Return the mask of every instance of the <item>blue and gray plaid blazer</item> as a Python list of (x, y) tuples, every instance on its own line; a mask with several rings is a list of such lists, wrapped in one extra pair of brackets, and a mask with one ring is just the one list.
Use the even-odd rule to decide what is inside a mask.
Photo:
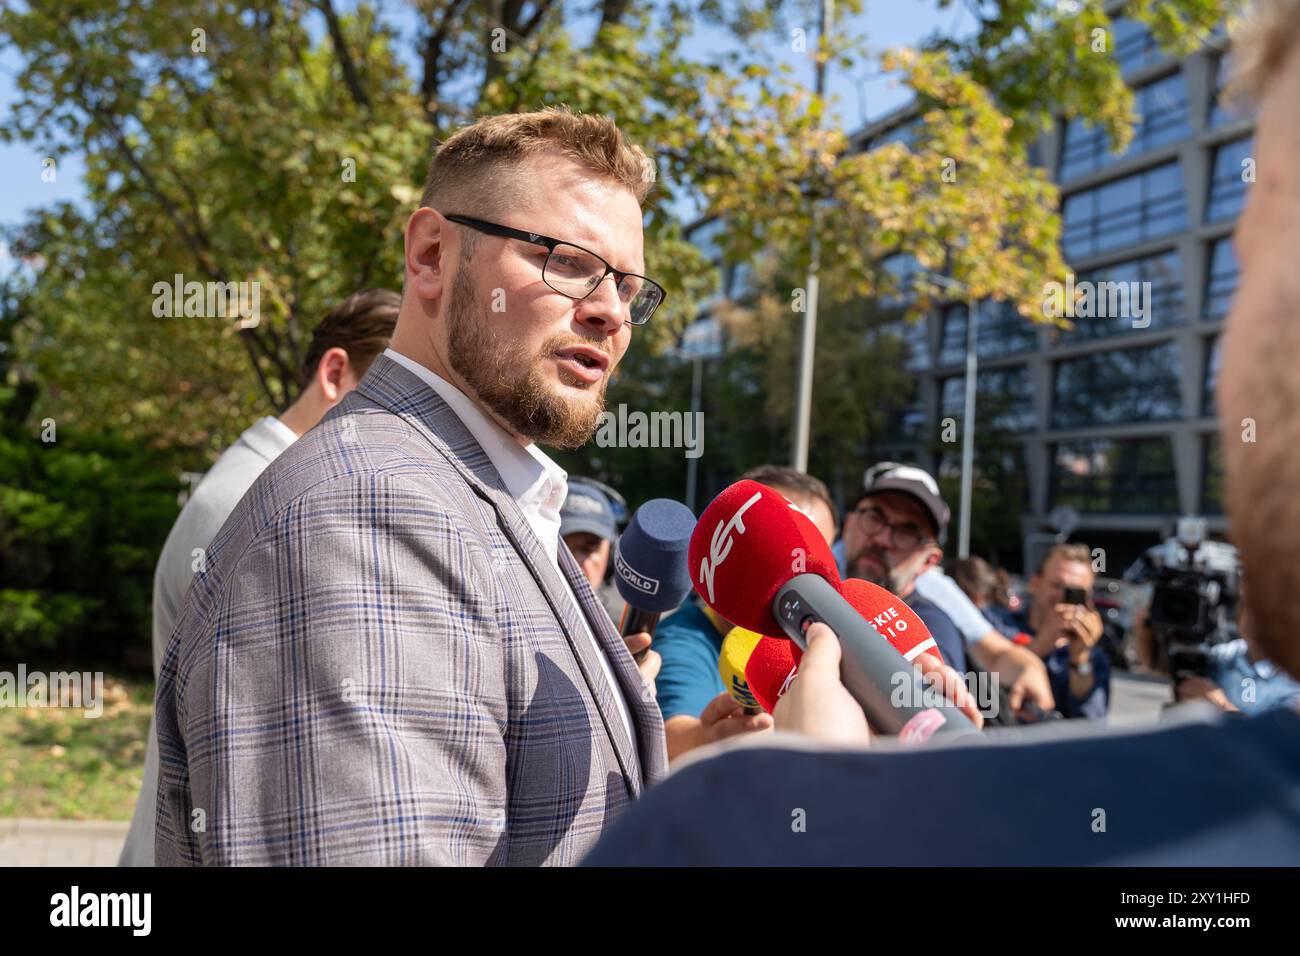
[(156, 698), (160, 759), (156, 848), (157, 865), (575, 864), (624, 807), (664, 773), (667, 761), (661, 716), (628, 651), (565, 547), (559, 549), (564, 575), (614, 670), (638, 734), (634, 749), (587, 636), (560, 579), (486, 454), (437, 393), (400, 365), (380, 355), (356, 390), (270, 466), (242, 499), (204, 557), (167, 648)]

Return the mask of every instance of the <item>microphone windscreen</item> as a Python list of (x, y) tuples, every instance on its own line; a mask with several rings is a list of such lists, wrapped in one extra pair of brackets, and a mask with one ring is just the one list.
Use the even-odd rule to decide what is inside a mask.
[(943, 661), (943, 656), (924, 622), (903, 600), (886, 589), (865, 580), (850, 578), (841, 583), (841, 594), (856, 610), (910, 662), (923, 653), (929, 653)]
[(756, 643), (749, 655), (745, 670), (745, 679), (751, 695), (766, 712), (772, 713), (777, 703), (788, 687), (803, 653), (795, 643), (787, 638), (763, 636)]
[(755, 647), (762, 638), (761, 634), (739, 627), (734, 627), (727, 634), (723, 641), (718, 662), (719, 675), (726, 690), (731, 698), (745, 707), (756, 708), (760, 706), (750, 691), (746, 679), (746, 666)]
[(618, 540), (615, 550), (615, 583), (620, 595), (631, 607), (655, 613), (669, 613), (679, 606), (691, 591), (691, 579), (686, 558), (696, 520), (694, 514), (682, 503), (668, 499), (654, 499), (644, 503), (633, 515), (628, 526)]
[(780, 493), (748, 479), (729, 486), (704, 510), (691, 538), (689, 550), (690, 579), (703, 600), (727, 621), (762, 634), (783, 634), (771, 606), (778, 590), (793, 576), (803, 573), (819, 574), (837, 588), (840, 581), (837, 566), (828, 544), (811, 520)]

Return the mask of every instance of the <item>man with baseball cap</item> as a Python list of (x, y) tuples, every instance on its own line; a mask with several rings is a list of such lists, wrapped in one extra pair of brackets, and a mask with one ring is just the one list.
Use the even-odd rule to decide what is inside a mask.
[(949, 616), (935, 604), (916, 594), (916, 578), (941, 562), (943, 553), (941, 544), (951, 515), (932, 476), (918, 467), (886, 461), (867, 470), (864, 480), (864, 491), (846, 518), (843, 537), (846, 575), (871, 581), (901, 596), (925, 623), (947, 663), (961, 674), (968, 672), (965, 642)]
[(1030, 720), (1055, 708), (1048, 672), (1039, 657), (1000, 634), (941, 568), (942, 546), (951, 514), (932, 475), (917, 466), (886, 461), (868, 468), (864, 477), (864, 492), (846, 518), (842, 540), (842, 571), (846, 576), (865, 578), (890, 589), (906, 600), (928, 626), (947, 663), (963, 674), (977, 668), (996, 673), (1006, 692), (1010, 711)]
[(596, 595), (616, 625), (620, 622), (624, 603), (616, 588), (606, 580), (613, 545), (617, 538), (617, 522), (614, 506), (604, 488), (589, 479), (570, 478), (569, 491), (560, 512), (560, 534)]

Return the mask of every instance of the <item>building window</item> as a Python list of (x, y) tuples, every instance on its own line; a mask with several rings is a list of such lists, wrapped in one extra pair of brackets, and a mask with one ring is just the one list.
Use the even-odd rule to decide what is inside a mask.
[[(1020, 432), (1033, 430), (1035, 426), (1034, 397), (1032, 381), (1028, 366), (1021, 365), (977, 371), (976, 397), (976, 414), (977, 430), (989, 428), (1007, 432)], [(960, 422), (964, 419), (965, 375), (946, 378), (942, 384), (940, 402), (940, 419), (951, 417)]]
[(1206, 282), (1204, 314), (1206, 318), (1220, 319), (1226, 316), (1238, 282), (1239, 266), (1232, 246), (1231, 237), (1224, 237), (1214, 241), (1211, 247), (1209, 269)]
[(884, 438), (886, 444), (922, 444), (926, 439), (926, 418), (923, 406), (915, 405), (905, 409), (890, 419)]
[(1208, 515), (1224, 515), (1224, 468), (1221, 448), (1218, 435), (1213, 433), (1203, 437), (1203, 448), (1201, 502), (1201, 513)]
[(1036, 348), (1038, 336), (1037, 329), (1029, 319), (1019, 313), (1014, 303), (1006, 301), (1002, 302), (988, 300), (980, 303), (978, 307), (977, 343), (977, 355), (983, 359), (1032, 351)]
[[(1037, 329), (1030, 320), (1020, 315), (1013, 303), (987, 300), (978, 303), (977, 310), (976, 352), (980, 358), (992, 358), (1031, 351), (1037, 347)], [(940, 313), (941, 335), (939, 365), (964, 364), (967, 345), (966, 341), (969, 306), (965, 303), (948, 303)]]
[(905, 358), (902, 365), (909, 370), (920, 371), (929, 369), (931, 364), (928, 338), (927, 319), (923, 317), (916, 320), (908, 320), (894, 321), (882, 327), (881, 331), (889, 336), (902, 340)]
[(1112, 32), (1115, 55), (1119, 62), (1122, 73), (1127, 74), (1134, 70), (1160, 62), (1164, 56), (1149, 29), (1144, 25), (1134, 20), (1118, 16), (1112, 23)]
[(1118, 156), (1111, 152), (1109, 139), (1103, 127), (1089, 126), (1081, 119), (1072, 119), (1066, 128), (1059, 177), (1061, 182), (1101, 168), (1125, 158), (1185, 139), (1191, 134), (1185, 83), (1181, 73), (1176, 73), (1134, 91), (1136, 107), (1142, 118), (1134, 133), (1133, 140), (1124, 153)]
[(1056, 363), (1051, 424), (1055, 429), (1143, 421), (1163, 421), (1181, 417), (1177, 343), (1167, 342), (1155, 346), (1099, 352)]
[(1249, 114), (1248, 110), (1239, 105), (1235, 107), (1228, 106), (1224, 101), (1223, 93), (1231, 74), (1232, 69), (1231, 54), (1227, 53), (1217, 59), (1214, 66), (1215, 80), (1215, 87), (1212, 98), (1209, 115), (1209, 123), (1212, 128), (1244, 119)]
[(1082, 512), (1125, 514), (1171, 514), (1179, 511), (1172, 443), (1165, 437), (1124, 440), (1092, 440), (1057, 443), (1052, 450), (1053, 465), (1050, 496), (1053, 506), (1069, 505)]
[(1203, 379), (1202, 414), (1208, 417), (1216, 414), (1215, 396), (1221, 359), (1221, 336), (1214, 336), (1206, 341), (1206, 356)]
[(1187, 227), (1187, 216), (1180, 165), (1175, 161), (1070, 195), (1063, 203), (1063, 251), (1068, 259), (1077, 259), (1167, 235)]
[[(1073, 329), (1059, 333), (1062, 341), (1081, 341), (1121, 333), (1180, 324), (1185, 318), (1185, 300), (1183, 292), (1181, 261), (1177, 252), (1172, 251), (1117, 263), (1080, 274), (1075, 278), (1076, 300), (1074, 306)], [(1091, 303), (1078, 297), (1080, 290), (1088, 290), (1092, 297)]]
[(891, 143), (899, 143), (910, 149), (914, 148), (919, 138), (923, 121), (918, 117), (899, 124), (872, 137), (865, 145), (863, 151), (869, 152)]
[(964, 363), (967, 347), (967, 328), (969, 308), (966, 303), (953, 303), (944, 307), (941, 314), (941, 338), (938, 364), (942, 366)]
[(1252, 159), (1253, 140), (1250, 136), (1220, 145), (1215, 152), (1206, 221), (1215, 222), (1236, 218), (1243, 206), (1247, 183), (1245, 178), (1247, 169), (1254, 165), (1246, 162)]
[(893, 292), (883, 292), (877, 296), (878, 303), (885, 308), (900, 308), (905, 306), (915, 298), (913, 287), (916, 275), (920, 268), (919, 262), (912, 254), (900, 253), (888, 257), (880, 261), (880, 268), (887, 274), (888, 278), (882, 277), (882, 281), (889, 281), (894, 288)]

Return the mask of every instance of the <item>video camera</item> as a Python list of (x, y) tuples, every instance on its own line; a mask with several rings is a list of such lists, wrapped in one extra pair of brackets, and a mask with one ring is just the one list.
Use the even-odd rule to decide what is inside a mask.
[(1236, 549), (1226, 543), (1205, 540), (1205, 521), (1201, 518), (1181, 518), (1178, 524), (1177, 536), (1149, 550), (1125, 576), (1134, 581), (1155, 583), (1146, 624), (1153, 635), (1158, 664), (1163, 664), (1176, 682), (1188, 676), (1206, 676), (1209, 671), (1209, 652), (1211, 647), (1237, 637), (1232, 613), (1239, 594), (1240, 566)]

